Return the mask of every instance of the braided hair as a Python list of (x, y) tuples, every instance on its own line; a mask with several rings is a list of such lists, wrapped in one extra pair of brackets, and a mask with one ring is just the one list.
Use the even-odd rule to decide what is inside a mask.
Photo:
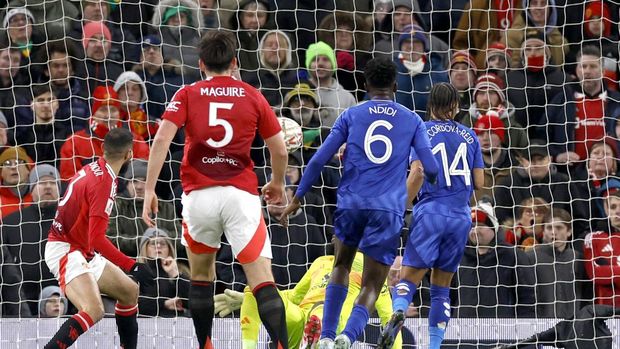
[(456, 114), (455, 109), (459, 106), (460, 102), (459, 94), (456, 88), (451, 83), (439, 83), (432, 86), (427, 106), (427, 114), (432, 118), (443, 121), (453, 120)]

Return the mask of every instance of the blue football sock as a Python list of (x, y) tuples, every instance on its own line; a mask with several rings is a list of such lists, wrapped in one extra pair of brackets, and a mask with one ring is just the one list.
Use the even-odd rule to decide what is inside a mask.
[(353, 344), (365, 328), (369, 318), (368, 310), (364, 306), (360, 305), (355, 305), (348, 320), (345, 328), (342, 334), (346, 335), (350, 340), (352, 345)]
[(451, 290), (447, 287), (442, 287), (434, 285), (431, 285), (431, 304), (429, 316), (429, 334), (430, 338), (429, 349), (440, 349), (451, 314), (449, 291)]
[(401, 311), (405, 313), (407, 309), (417, 291), (417, 285), (409, 281), (402, 279), (394, 288), (392, 292), (392, 303), (394, 312)]
[(323, 309), (322, 329), (321, 338), (326, 338), (335, 339), (336, 336), (336, 332), (343, 304), (346, 298), (348, 291), (348, 286), (341, 285), (337, 284), (329, 283), (326, 288), (325, 297), (325, 301)]

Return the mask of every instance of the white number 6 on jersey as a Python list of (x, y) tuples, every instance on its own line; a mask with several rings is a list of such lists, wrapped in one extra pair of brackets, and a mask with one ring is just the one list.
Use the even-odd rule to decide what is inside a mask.
[[(384, 127), (388, 129), (386, 130), (391, 130), (393, 126), (391, 123), (385, 120), (377, 120), (372, 123), (367, 130), (364, 140), (364, 150), (366, 155), (370, 161), (376, 164), (381, 164), (386, 162), (390, 157), (392, 153), (392, 145), (391, 140), (387, 136), (383, 135), (373, 135), (374, 130), (379, 127)], [(386, 148), (384, 154), (380, 157), (376, 157), (372, 152), (371, 148), (371, 144), (376, 141), (383, 142)]]
[(208, 124), (210, 127), (217, 126), (222, 126), (225, 132), (224, 137), (220, 141), (216, 141), (211, 138), (209, 138), (206, 142), (208, 145), (214, 148), (220, 148), (225, 146), (229, 144), (232, 139), (233, 135), (233, 128), (231, 124), (227, 121), (223, 119), (218, 118), (217, 115), (218, 109), (222, 109), (231, 110), (233, 106), (233, 103), (221, 103), (213, 102), (209, 103), (209, 107)]

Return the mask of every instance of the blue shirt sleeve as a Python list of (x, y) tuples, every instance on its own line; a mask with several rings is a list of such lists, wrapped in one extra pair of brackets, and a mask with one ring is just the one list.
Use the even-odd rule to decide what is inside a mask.
[(413, 149), (412, 154), (416, 154), (416, 159), (419, 159), (422, 163), (427, 180), (431, 183), (434, 183), (439, 170), (437, 163), (432, 153), (430, 141), (427, 134), (427, 130), (425, 125), (416, 113), (415, 117), (418, 119), (416, 131), (413, 140)]
[(409, 162), (410, 164), (415, 161), (418, 160), (419, 160), (419, 158), (416, 153), (414, 148), (412, 147), (410, 151)]
[(483, 159), (481, 152), (480, 144), (478, 139), (476, 135), (475, 142), (474, 164), (473, 168), (480, 168), (484, 169), (485, 167)]
[(346, 141), (348, 137), (348, 127), (346, 119), (347, 112), (345, 110), (336, 121), (329, 135), (314, 156), (310, 160), (302, 177), (298, 188), (295, 194), (296, 197), (301, 198), (309, 191), (320, 175), (323, 168), (338, 150)]

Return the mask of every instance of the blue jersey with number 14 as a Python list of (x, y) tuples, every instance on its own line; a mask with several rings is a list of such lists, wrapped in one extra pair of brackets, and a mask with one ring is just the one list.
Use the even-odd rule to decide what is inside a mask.
[(384, 100), (370, 100), (347, 109), (340, 115), (333, 127), (329, 136), (310, 162), (301, 182), (296, 195), (303, 196), (310, 188), (318, 172), (314, 167), (327, 161), (342, 144), (347, 143), (344, 155), (343, 173), (337, 192), (337, 208), (344, 209), (381, 210), (401, 215), (405, 212), (406, 190), (406, 176), (409, 163), (409, 152), (412, 147), (422, 152), (424, 148), (431, 159), (429, 150), (430, 146), (424, 123), (417, 114), (395, 102)]
[[(465, 207), (469, 210), (469, 203), (474, 187), (472, 172), (474, 168), (484, 168), (484, 164), (477, 135), (471, 129), (453, 121), (439, 121), (434, 120), (426, 122), (427, 134), (430, 140), (433, 154), (439, 167), (439, 171), (436, 184), (431, 184), (425, 181), (418, 195), (420, 205), (432, 201), (439, 202), (454, 207)], [(412, 149), (411, 160), (417, 160), (417, 154)]]

